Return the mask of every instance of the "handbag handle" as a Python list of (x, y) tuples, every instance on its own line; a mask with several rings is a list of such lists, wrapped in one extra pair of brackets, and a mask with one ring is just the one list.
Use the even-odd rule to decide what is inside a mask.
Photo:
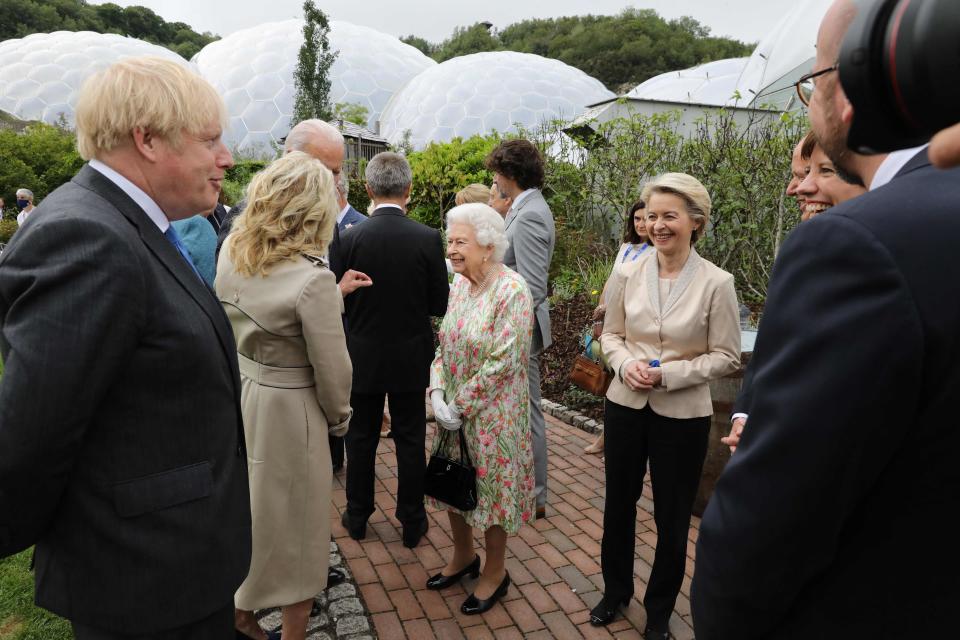
[[(466, 466), (473, 467), (466, 441), (462, 426), (457, 430), (459, 435), (459, 445), (461, 460), (466, 463)], [(444, 430), (440, 436), (440, 440), (438, 446), (438, 451), (444, 448), (446, 444), (446, 439), (451, 430), (440, 428)]]

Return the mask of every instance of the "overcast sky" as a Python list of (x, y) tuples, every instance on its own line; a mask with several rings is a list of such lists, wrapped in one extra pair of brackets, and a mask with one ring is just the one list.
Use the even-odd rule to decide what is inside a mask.
[[(468, 25), (481, 21), (489, 21), (499, 28), (524, 19), (588, 14), (616, 14), (626, 7), (651, 8), (667, 19), (688, 15), (710, 27), (714, 35), (725, 35), (749, 42), (759, 41), (768, 30), (772, 28), (787, 9), (804, 0), (651, 0), (644, 2), (632, 2), (621, 0), (494, 0), (466, 2), (462, 0), (344, 0), (337, 2), (315, 0), (317, 6), (332, 18), (370, 27), (400, 37), (414, 33), (435, 43), (447, 38), (455, 27)], [(122, 6), (139, 5), (150, 7), (167, 21), (183, 21), (198, 31), (208, 31), (222, 35), (267, 22), (302, 16), (302, 0), (112, 0)]]

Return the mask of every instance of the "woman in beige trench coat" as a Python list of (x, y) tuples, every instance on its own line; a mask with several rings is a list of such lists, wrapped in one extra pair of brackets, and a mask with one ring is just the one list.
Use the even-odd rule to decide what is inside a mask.
[(294, 151), (273, 162), (250, 182), (247, 209), (234, 221), (234, 229), (219, 257), (215, 290), (234, 328), (242, 383), (241, 407), (245, 427), (253, 524), (253, 549), (249, 574), (235, 595), (237, 633), (259, 640), (266, 637), (253, 614), (254, 609), (282, 606), (283, 640), (303, 639), (314, 596), (326, 588), (329, 558), (332, 469), (327, 434), (344, 435), (352, 412), (349, 405), (352, 371), (341, 322), (342, 298), (325, 258), (338, 211), (332, 175), (320, 162), (303, 153)]

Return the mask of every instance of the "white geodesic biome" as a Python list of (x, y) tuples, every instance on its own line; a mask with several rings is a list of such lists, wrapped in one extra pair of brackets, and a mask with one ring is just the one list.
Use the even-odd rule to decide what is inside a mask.
[(35, 33), (22, 38), (0, 42), (0, 109), (24, 120), (41, 120), (52, 124), (57, 122), (62, 115), (68, 123), (73, 124), (75, 102), (79, 88), (87, 77), (121, 59), (132, 56), (152, 55), (167, 58), (186, 66), (190, 64), (177, 54), (165, 48), (136, 39), (113, 34), (103, 34), (85, 31), (81, 32), (58, 31), (50, 33)]
[(739, 101), (736, 98), (738, 79), (750, 58), (736, 58), (715, 61), (687, 69), (660, 74), (640, 84), (628, 93), (627, 97), (647, 100), (719, 106), (738, 103), (746, 104), (750, 99)]
[[(228, 146), (246, 155), (273, 155), (273, 148), (289, 131), (295, 92), (293, 76), (299, 50), (303, 42), (303, 22), (300, 18), (261, 25), (236, 32), (203, 48), (193, 59), (203, 76), (214, 85), (224, 98), (230, 117), (230, 125), (225, 137)], [(330, 71), (330, 102), (359, 104), (369, 109), (368, 126), (373, 127), (390, 98), (403, 84), (423, 70), (437, 64), (421, 52), (396, 38), (370, 28), (339, 21), (330, 21), (329, 49), (340, 51)]]
[(400, 142), (409, 129), (412, 146), (419, 149), (431, 142), (444, 142), (458, 136), (465, 138), (478, 134), (515, 131), (518, 124), (530, 129), (545, 121), (556, 119), (570, 120), (581, 114), (587, 105), (615, 97), (602, 83), (581, 71), (560, 61), (531, 54), (501, 51), (472, 54), (451, 59), (420, 73), (393, 97), (381, 116), (380, 133), (393, 144)]
[(751, 107), (778, 110), (789, 110), (799, 106), (792, 85), (805, 73), (810, 71), (816, 52), (815, 46), (819, 24), (833, 0), (802, 0), (793, 5), (780, 21), (757, 46), (750, 57), (715, 61), (687, 69), (665, 73), (649, 79), (628, 93), (628, 97), (644, 100), (719, 106)]

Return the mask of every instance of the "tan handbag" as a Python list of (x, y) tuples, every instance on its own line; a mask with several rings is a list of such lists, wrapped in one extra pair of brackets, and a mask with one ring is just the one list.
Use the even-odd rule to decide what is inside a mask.
[(569, 381), (584, 391), (600, 397), (604, 397), (613, 379), (613, 374), (605, 369), (603, 365), (589, 358), (582, 354), (578, 354), (569, 375)]

